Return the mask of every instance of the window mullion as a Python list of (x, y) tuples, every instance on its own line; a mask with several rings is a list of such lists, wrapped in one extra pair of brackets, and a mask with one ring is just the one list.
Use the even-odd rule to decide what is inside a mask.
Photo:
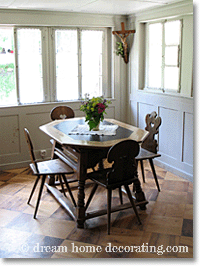
[(50, 84), (49, 79), (48, 81), (49, 73), (48, 56), (48, 30), (49, 29), (45, 28), (41, 30), (42, 40), (42, 64), (43, 82), (43, 88), (44, 102), (48, 102), (51, 101), (50, 96), (49, 88)]
[(180, 23), (181, 21), (180, 32), (180, 38), (178, 48), (178, 59), (179, 75), (179, 82), (178, 91), (180, 94), (181, 88), (181, 59), (182, 49), (182, 45), (183, 29), (183, 21), (181, 18)]
[[(104, 55), (107, 54), (106, 47), (105, 43), (107, 42), (106, 37), (105, 31), (103, 32), (102, 45), (102, 95), (106, 97), (107, 97), (106, 92), (106, 84), (108, 88), (108, 76), (107, 78), (108, 70), (108, 66), (107, 57)], [(108, 92), (107, 93), (108, 95)]]
[(49, 39), (48, 37), (49, 43), (49, 71), (50, 75), (49, 78), (50, 86), (49, 90), (50, 92), (51, 102), (53, 101), (57, 101), (56, 84), (56, 57), (55, 40), (55, 29), (49, 28)]
[(19, 74), (18, 70), (19, 72), (18, 63), (18, 53), (17, 38), (17, 30), (15, 27), (14, 32), (14, 39), (15, 55), (15, 70), (16, 76), (15, 74), (16, 83), (16, 87), (17, 99), (17, 103), (20, 104), (21, 104), (20, 101), (19, 83)]
[(164, 81), (165, 83), (164, 79), (165, 65), (165, 22), (163, 22), (162, 25), (162, 69), (161, 74), (162, 72), (161, 76), (162, 74), (161, 81), (161, 88), (164, 92)]
[(79, 28), (77, 29), (78, 33), (77, 44), (78, 60), (78, 92), (79, 98), (80, 100), (83, 96), (82, 95), (82, 54), (81, 39), (81, 29)]

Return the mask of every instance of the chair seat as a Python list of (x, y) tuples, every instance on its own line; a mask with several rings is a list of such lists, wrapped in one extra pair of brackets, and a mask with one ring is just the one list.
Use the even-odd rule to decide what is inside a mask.
[(111, 170), (111, 168), (107, 168), (109, 169), (104, 169), (99, 171), (95, 171), (87, 174), (87, 178), (88, 178), (97, 183), (105, 187), (107, 187), (107, 182), (106, 175), (109, 170)]
[(108, 181), (107, 177), (107, 173), (112, 170), (112, 168), (108, 168), (103, 170), (97, 171), (92, 172), (88, 174), (87, 173), (87, 178), (91, 179), (91, 180), (100, 185), (108, 189), (111, 188), (113, 189), (121, 187), (121, 186), (126, 184), (127, 185), (132, 184), (135, 179), (135, 177), (129, 179), (125, 181), (120, 181), (120, 182), (114, 179), (113, 181)]
[[(74, 172), (74, 170), (59, 159), (54, 159), (56, 160), (51, 160), (40, 162), (37, 163), (38, 168), (40, 176), (41, 175), (51, 175), (68, 174), (73, 174)], [(38, 175), (38, 173), (35, 168), (34, 164), (30, 164), (30, 166), (32, 170), (34, 175)]]
[(135, 159), (138, 160), (145, 160), (151, 158), (152, 158), (152, 159), (156, 157), (160, 157), (162, 155), (154, 153), (142, 148), (140, 148), (140, 151), (138, 155)]

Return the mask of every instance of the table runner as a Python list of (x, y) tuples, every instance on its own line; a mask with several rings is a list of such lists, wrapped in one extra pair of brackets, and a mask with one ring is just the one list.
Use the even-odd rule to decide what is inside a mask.
[(98, 131), (89, 130), (89, 126), (87, 125), (82, 125), (78, 124), (74, 129), (69, 132), (69, 135), (102, 135), (100, 136), (109, 135), (116, 135), (116, 131), (118, 127), (118, 125), (100, 125), (100, 130)]

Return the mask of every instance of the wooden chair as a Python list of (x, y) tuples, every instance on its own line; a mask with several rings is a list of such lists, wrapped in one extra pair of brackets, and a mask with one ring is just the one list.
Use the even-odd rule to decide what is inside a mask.
[(73, 109), (67, 106), (57, 106), (52, 109), (50, 114), (51, 120), (57, 120), (62, 119), (73, 118), (75, 115)]
[(157, 157), (160, 157), (161, 155), (157, 153), (157, 147), (158, 145), (156, 140), (154, 138), (156, 133), (157, 135), (159, 131), (160, 130), (158, 130), (161, 124), (161, 117), (157, 117), (157, 113), (155, 111), (150, 114), (147, 114), (145, 119), (146, 121), (146, 125), (145, 130), (149, 131), (149, 134), (146, 139), (142, 142), (141, 147), (139, 154), (136, 158), (137, 162), (140, 162), (143, 180), (144, 183), (145, 181), (145, 177), (144, 173), (143, 160), (149, 160), (149, 161), (152, 171), (158, 190), (159, 192), (160, 190), (160, 189), (156, 173), (154, 166), (153, 159)]
[(37, 184), (41, 177), (41, 183), (39, 192), (36, 206), (34, 216), (34, 220), (36, 217), (37, 213), (42, 193), (46, 177), (49, 175), (53, 176), (58, 175), (60, 182), (61, 186), (65, 196), (66, 196), (65, 193), (63, 185), (63, 180), (67, 188), (73, 203), (76, 207), (76, 203), (75, 201), (72, 193), (65, 176), (67, 174), (71, 174), (75, 171), (65, 163), (59, 159), (37, 162), (34, 154), (34, 150), (32, 142), (30, 136), (29, 132), (25, 127), (24, 129), (25, 137), (28, 145), (31, 159), (32, 163), (31, 162), (30, 166), (33, 172), (33, 175), (37, 176), (29, 198), (28, 200), (28, 204), (30, 203), (31, 199), (36, 188)]
[[(53, 108), (50, 113), (50, 118), (53, 120), (65, 119), (70, 118), (74, 118), (75, 115), (73, 109), (67, 106), (57, 106)], [(61, 148), (56, 142), (55, 140), (51, 140), (52, 146), (51, 158), (54, 159), (55, 157), (55, 152), (56, 148)]]
[(141, 222), (133, 199), (128, 185), (133, 183), (137, 176), (137, 164), (135, 158), (139, 152), (139, 147), (138, 143), (132, 140), (126, 140), (117, 144), (110, 148), (107, 155), (107, 159), (109, 163), (113, 163), (111, 168), (96, 171), (88, 174), (88, 178), (92, 180), (95, 184), (93, 188), (86, 204), (86, 209), (87, 209), (99, 185), (107, 189), (107, 228), (108, 236), (110, 233), (110, 228), (111, 206), (112, 190), (119, 188), (122, 186), (124, 186), (128, 196), (136, 215), (139, 222), (141, 225)]
[[(68, 106), (57, 106), (53, 108), (50, 113), (50, 118), (53, 120), (58, 120), (63, 119), (74, 118), (75, 115), (73, 109)], [(63, 148), (54, 140), (50, 140), (50, 141), (52, 144), (51, 159), (59, 158), (63, 160), (64, 160), (65, 156), (63, 150)], [(75, 175), (69, 178), (68, 176), (68, 183), (75, 182), (77, 181), (76, 173)], [(59, 177), (56, 177), (56, 181), (58, 178)]]

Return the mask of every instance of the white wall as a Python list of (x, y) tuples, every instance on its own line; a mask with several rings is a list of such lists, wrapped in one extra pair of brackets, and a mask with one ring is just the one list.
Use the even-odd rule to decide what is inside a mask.
[[(26, 166), (29, 161), (29, 157), (23, 131), (23, 127), (27, 127), (30, 131), (33, 141), (35, 145), (37, 158), (39, 159), (40, 155), (39, 151), (42, 149), (47, 149), (49, 157), (51, 147), (48, 137), (38, 129), (39, 126), (51, 121), (49, 116), (51, 109), (59, 103), (45, 103), (47, 104), (7, 107), (0, 107), (0, 169), (9, 169), (19, 167)], [(0, 25), (35, 26), (80, 26), (78, 25), (93, 27), (112, 27), (113, 30), (117, 30), (121, 28), (121, 23), (122, 21), (126, 22), (125, 16), (99, 15), (58, 12), (32, 11), (18, 10), (0, 10)], [(112, 35), (113, 52), (112, 52), (111, 57), (113, 68), (112, 78), (113, 80), (112, 86), (113, 96), (112, 104), (108, 111), (108, 117), (114, 118), (122, 121), (126, 121), (126, 114), (127, 106), (123, 103), (126, 103), (126, 66), (120, 58), (116, 56), (115, 49), (116, 37)], [(74, 109), (76, 117), (84, 115), (79, 110), (81, 104), (78, 100), (77, 102), (62, 102), (62, 105), (68, 105)]]
[[(192, 0), (185, 3), (176, 4), (156, 9), (129, 17), (129, 23), (130, 27), (134, 25), (136, 29), (136, 33), (131, 48), (129, 75), (129, 98), (130, 108), (128, 112), (129, 116), (129, 122), (141, 128), (145, 128), (145, 115), (155, 110), (162, 119), (158, 140), (159, 146), (159, 152), (162, 156), (156, 160), (157, 165), (165, 168), (175, 173), (191, 180), (193, 179), (193, 110), (192, 85), (193, 55), (193, 9)], [(183, 40), (182, 47), (181, 92), (177, 94), (172, 94), (153, 92), (143, 90), (145, 79), (145, 31), (144, 22), (154, 19), (178, 17), (183, 18)]]

